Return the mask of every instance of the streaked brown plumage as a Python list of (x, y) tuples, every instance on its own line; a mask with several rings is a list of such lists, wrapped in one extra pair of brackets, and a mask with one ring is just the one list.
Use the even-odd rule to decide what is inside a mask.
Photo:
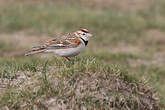
[(73, 33), (69, 33), (57, 38), (50, 40), (49, 40), (42, 45), (40, 46), (33, 47), (32, 50), (25, 54), (27, 56), (39, 53), (46, 52), (54, 52), (56, 55), (65, 57), (74, 56), (76, 55), (84, 48), (88, 41), (89, 37), (90, 37), (93, 35), (89, 33), (87, 29), (82, 29)]

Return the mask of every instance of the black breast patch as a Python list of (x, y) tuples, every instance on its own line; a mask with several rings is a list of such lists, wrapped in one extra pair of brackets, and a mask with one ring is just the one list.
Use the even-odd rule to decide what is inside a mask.
[(85, 45), (85, 47), (88, 43), (88, 41), (86, 41), (82, 38), (81, 38), (83, 41)]

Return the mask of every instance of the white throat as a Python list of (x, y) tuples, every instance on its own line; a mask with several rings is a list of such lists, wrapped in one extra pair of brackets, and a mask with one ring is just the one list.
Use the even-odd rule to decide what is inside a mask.
[(88, 41), (89, 39), (89, 38), (85, 36), (81, 36), (81, 37), (84, 41)]

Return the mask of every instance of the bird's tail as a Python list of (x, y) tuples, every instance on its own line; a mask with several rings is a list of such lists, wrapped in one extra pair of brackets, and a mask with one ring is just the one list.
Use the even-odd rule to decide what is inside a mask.
[(26, 53), (25, 52), (25, 56), (28, 56), (36, 54), (45, 52), (45, 47), (43, 46), (36, 46), (38, 47), (33, 47), (32, 50), (31, 50)]

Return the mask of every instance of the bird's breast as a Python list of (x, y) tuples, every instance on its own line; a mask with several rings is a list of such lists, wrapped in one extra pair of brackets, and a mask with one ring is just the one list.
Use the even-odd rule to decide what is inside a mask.
[(85, 46), (82, 42), (80, 45), (74, 48), (58, 49), (54, 50), (54, 53), (59, 56), (68, 57), (75, 56), (79, 54), (83, 49), (84, 51)]

